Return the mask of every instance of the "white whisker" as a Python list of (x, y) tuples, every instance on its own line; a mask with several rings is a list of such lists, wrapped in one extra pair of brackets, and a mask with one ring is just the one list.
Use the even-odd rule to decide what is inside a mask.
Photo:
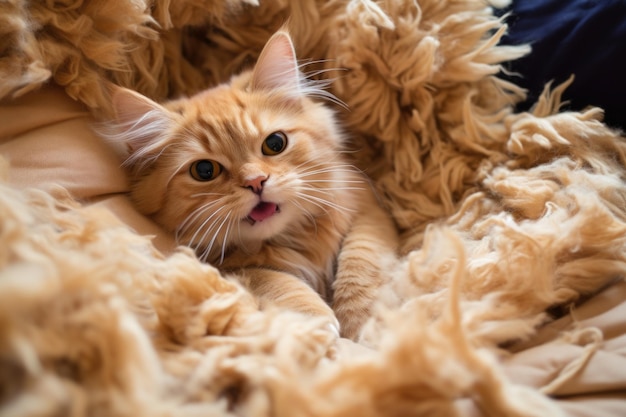
[(313, 195), (313, 193), (319, 193), (332, 196), (334, 194), (330, 191), (327, 191), (320, 189), (308, 186), (300, 188), (302, 189), (302, 191), (307, 191), (307, 195)]
[(210, 254), (214, 244), (222, 228), (228, 219), (229, 219), (232, 212), (228, 212), (213, 235), (213, 236), (206, 250), (204, 251), (207, 253), (207, 257), (209, 253)]
[(198, 244), (194, 246), (194, 243), (197, 236), (200, 231), (204, 229), (205, 225), (225, 207), (221, 206), (206, 219), (204, 221), (196, 231), (192, 237), (188, 245), (192, 247), (199, 248), (200, 244), (203, 242), (206, 237), (207, 233), (211, 230), (212, 226), (215, 222), (211, 223), (211, 225), (206, 231), (203, 235)]
[[(337, 60), (333, 58), (328, 58), (326, 59), (319, 59), (315, 60), (311, 59), (305, 59), (299, 60), (298, 64), (298, 68), (301, 69), (307, 66), (311, 65), (320, 64), (324, 64), (330, 62), (334, 62)], [(333, 68), (329, 70), (340, 70), (343, 68)]]
[(316, 234), (317, 232), (317, 223), (315, 220), (315, 218), (310, 211), (306, 210), (298, 201), (294, 200), (290, 200), (290, 202), (297, 206), (311, 222), (314, 226)]
[(315, 202), (335, 209), (341, 211), (346, 211), (353, 212), (354, 210), (322, 198), (307, 194), (302, 193), (297, 191), (297, 195), (303, 199), (315, 204)]
[(366, 187), (350, 186), (335, 186), (333, 187), (318, 187), (315, 189), (322, 190), (331, 191), (352, 190), (358, 190), (362, 191), (367, 189)]
[(220, 198), (218, 200), (210, 202), (199, 207), (189, 214), (181, 224), (177, 228), (175, 232), (176, 239), (178, 240), (195, 221), (203, 214), (208, 210), (217, 204), (222, 202)]
[(331, 195), (336, 194), (337, 191), (361, 191), (366, 190), (366, 188), (360, 187), (323, 187), (315, 188), (307, 186), (306, 187), (302, 187), (302, 189), (307, 191), (314, 192), (319, 192), (327, 195)]
[[(322, 167), (320, 166), (328, 167), (330, 162), (331, 163), (336, 161), (340, 161), (338, 155), (334, 152), (324, 152), (320, 154), (320, 156), (324, 162), (311, 163), (311, 161), (306, 161), (296, 166), (297, 169), (307, 164), (309, 168)], [(342, 162), (338, 165), (349, 165)]]
[(324, 213), (329, 214), (328, 210), (322, 205), (316, 202), (309, 199), (307, 195), (302, 195), (298, 194), (299, 198), (312, 204), (316, 206), (321, 209)]
[[(330, 184), (319, 184), (319, 186), (315, 186), (319, 181), (311, 180), (309, 181), (302, 181), (302, 189), (312, 191), (318, 191), (349, 190), (363, 190), (367, 188), (361, 187), (355, 185), (338, 183), (333, 184), (331, 181)], [(360, 181), (355, 184), (362, 184)]]
[(194, 198), (208, 196), (220, 196), (222, 197), (226, 195), (222, 193), (209, 193), (205, 192), (203, 193), (198, 193), (190, 195), (191, 198)]
[[(222, 247), (220, 260), (219, 264), (221, 265), (224, 261), (227, 242), (228, 237), (231, 226), (233, 221), (235, 221), (235, 218), (232, 218), (228, 223), (223, 239), (222, 243)], [(230, 217), (230, 212), (229, 215)]]
[(333, 183), (342, 184), (346, 183), (346, 184), (350, 183), (361, 184), (363, 183), (363, 181), (357, 180), (322, 180), (324, 179), (317, 180), (313, 179), (315, 180), (307, 180), (303, 182), (308, 183)]
[(356, 171), (353, 165), (348, 164), (330, 163), (326, 163), (324, 164), (320, 164), (310, 165), (305, 168), (307, 169), (301, 169), (301, 172), (307, 173), (309, 172), (313, 172), (318, 170), (325, 171), (352, 172)]

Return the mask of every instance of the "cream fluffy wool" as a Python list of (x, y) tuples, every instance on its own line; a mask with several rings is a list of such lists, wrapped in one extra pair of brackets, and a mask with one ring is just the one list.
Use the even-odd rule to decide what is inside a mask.
[[(330, 90), (350, 108), (340, 115), (353, 139), (360, 165), (371, 177), (402, 234), (403, 260), (390, 267), (391, 282), (382, 290), (377, 315), (367, 326), (359, 342), (368, 346), (360, 355), (338, 355), (330, 335), (314, 320), (286, 312), (258, 310), (255, 300), (184, 250), (164, 259), (146, 240), (127, 231), (107, 212), (77, 206), (65, 198), (3, 188), (0, 194), (2, 226), (0, 236), (0, 335), (8, 402), (3, 406), (17, 415), (61, 411), (69, 415), (229, 415), (449, 415), (460, 410), (456, 399), (470, 396), (485, 413), (496, 415), (558, 415), (561, 411), (542, 393), (508, 383), (497, 363), (501, 344), (530, 336), (547, 319), (546, 308), (570, 303), (622, 276), (626, 267), (626, 150), (621, 137), (601, 124), (601, 111), (559, 113), (561, 88), (546, 92), (532, 113), (513, 114), (512, 105), (524, 92), (496, 77), (502, 63), (528, 51), (496, 45), (506, 28), (481, 1), (373, 1), (177, 2), (29, 2), (13, 0), (0, 4), (0, 97), (20, 96), (51, 78), (98, 114), (108, 112), (105, 79), (130, 87), (159, 100), (195, 91), (228, 78), (230, 74), (253, 62), (268, 37), (288, 19), (299, 56), (316, 61), (309, 69), (336, 69), (320, 76), (336, 78)], [(101, 250), (114, 244), (123, 249), (113, 253)]]

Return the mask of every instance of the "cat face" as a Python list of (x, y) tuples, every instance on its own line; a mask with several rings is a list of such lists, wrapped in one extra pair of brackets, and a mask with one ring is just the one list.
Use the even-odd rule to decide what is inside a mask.
[(164, 193), (159, 218), (174, 227), (181, 242), (211, 253), (214, 248), (225, 248), (230, 243), (246, 246), (289, 232), (296, 233), (298, 228), (340, 205), (340, 191), (347, 168), (340, 161), (336, 131), (328, 127), (334, 125), (322, 107), (312, 104), (292, 103), (293, 107), (283, 106), (279, 99), (223, 88), (206, 93), (183, 104), (179, 130), (173, 135), (175, 143), (163, 150), (154, 169), (170, 173), (168, 186)]
[(254, 249), (268, 239), (280, 238), (287, 241), (315, 223), (319, 218), (349, 209), (349, 195), (353, 181), (353, 169), (342, 160), (341, 140), (332, 111), (309, 98), (312, 91), (301, 79), (288, 35), (279, 33), (269, 41), (253, 71), (233, 79), (230, 84), (219, 86), (192, 97), (175, 101), (162, 106), (128, 90), (119, 90), (114, 97), (121, 137), (129, 144), (130, 154), (127, 162), (133, 177), (132, 196), (140, 210), (176, 234), (180, 242), (195, 248), (203, 260), (216, 261), (223, 257), (228, 248), (235, 247)]

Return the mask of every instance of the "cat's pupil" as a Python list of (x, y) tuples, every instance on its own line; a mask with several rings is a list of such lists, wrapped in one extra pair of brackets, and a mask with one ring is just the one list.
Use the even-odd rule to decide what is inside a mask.
[(287, 142), (285, 134), (281, 132), (275, 132), (268, 136), (265, 140), (263, 144), (262, 150), (265, 155), (275, 155), (282, 152), (285, 149)]
[(199, 181), (208, 181), (213, 179), (219, 175), (220, 171), (220, 165), (214, 161), (208, 160), (199, 160), (194, 162), (193, 162), (190, 168), (190, 173), (193, 178)]
[(209, 179), (212, 177), (213, 173), (213, 166), (210, 162), (206, 161), (200, 161), (197, 165), (197, 171), (199, 176), (204, 179)]
[(275, 152), (279, 152), (282, 148), (283, 144), (282, 138), (277, 135), (273, 135), (269, 137), (267, 142), (270, 149)]

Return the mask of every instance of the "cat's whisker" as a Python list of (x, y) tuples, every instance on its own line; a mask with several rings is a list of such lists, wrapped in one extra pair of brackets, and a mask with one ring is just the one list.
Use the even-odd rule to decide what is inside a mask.
[[(197, 254), (198, 253), (202, 250), (201, 255), (200, 253), (199, 257), (203, 262), (208, 262), (209, 257), (210, 255), (210, 251), (207, 245), (204, 244), (205, 240), (209, 236), (207, 230), (203, 236), (203, 237), (199, 243), (194, 248)], [(208, 230), (211, 230), (215, 224), (215, 222), (213, 222)]]
[[(309, 79), (314, 78), (320, 75), (332, 72), (348, 71), (349, 70), (345, 68), (341, 68), (335, 67), (337, 68), (324, 68), (310, 71), (304, 72), (304, 75)], [(331, 85), (333, 81), (341, 77), (335, 77), (331, 78), (325, 78), (321, 80), (318, 81), (320, 82), (328, 82), (328, 85)]]
[(297, 200), (288, 200), (300, 209), (309, 220), (310, 220), (314, 227), (316, 234), (317, 232), (317, 223), (315, 220), (315, 218), (312, 213), (304, 208)]
[[(329, 68), (325, 69), (320, 69), (311, 71), (307, 73), (303, 73), (304, 77), (300, 81), (301, 92), (308, 97), (312, 97), (326, 100), (330, 102), (334, 103), (347, 110), (349, 110), (348, 105), (329, 91), (327, 90), (333, 83), (339, 77), (322, 79), (315, 79), (314, 77), (330, 72), (343, 71), (347, 71), (347, 69), (337, 68)], [(307, 65), (315, 64), (315, 62), (305, 63), (306, 64), (299, 65), (299, 69), (300, 69)]]
[(306, 186), (307, 187), (302, 187), (303, 192), (304, 191), (306, 191), (310, 194), (319, 192), (320, 193), (326, 195), (332, 196), (335, 194), (330, 191), (332, 190), (325, 190), (321, 188)]
[(318, 188), (314, 188), (309, 191), (314, 192), (318, 192), (322, 193), (326, 195), (334, 195), (339, 191), (362, 191), (367, 189), (363, 187), (320, 187)]
[(350, 208), (343, 206), (339, 204), (320, 197), (312, 196), (314, 195), (311, 195), (307, 196), (311, 199), (318, 201), (320, 203), (337, 210), (344, 211), (353, 212), (354, 210)]
[[(307, 66), (311, 65), (320, 64), (324, 64), (330, 62), (334, 62), (337, 60), (333, 58), (327, 58), (325, 59), (302, 59), (298, 60), (298, 68), (301, 69)], [(337, 68), (335, 69), (339, 69), (341, 68)]]
[(302, 199), (316, 205), (321, 208), (327, 213), (329, 212), (322, 207), (325, 206), (341, 211), (353, 212), (354, 210), (350, 208), (346, 207), (323, 198), (299, 192), (295, 193)]
[[(203, 256), (207, 257), (210, 253), (211, 247), (205, 243), (211, 236), (212, 231), (218, 223), (222, 217), (217, 217), (206, 229), (197, 245), (195, 246), (197, 251), (204, 247)], [(210, 241), (213, 242), (215, 238), (215, 234), (213, 234), (213, 240)]]
[[(322, 205), (313, 200), (308, 197), (312, 197), (310, 196), (301, 196), (302, 199), (318, 207), (329, 217), (331, 222), (333, 225), (333, 227), (335, 227), (335, 223), (334, 216), (330, 215), (329, 211)], [(352, 211), (354, 210), (350, 210), (346, 209), (346, 211)], [(317, 223), (315, 227), (317, 231)], [(341, 211), (341, 208), (336, 210)], [(318, 199), (324, 201), (326, 201), (323, 199)]]
[[(225, 253), (228, 239), (228, 237), (233, 221), (235, 221), (234, 217), (228, 221), (227, 228), (226, 228), (222, 242), (222, 247), (220, 260), (219, 264), (221, 265), (224, 261), (225, 257)], [(227, 215), (230, 216), (231, 212)]]
[(175, 232), (175, 236), (177, 240), (183, 235), (194, 222), (208, 210), (214, 206), (221, 203), (223, 199), (218, 199), (218, 200), (210, 202), (201, 206), (190, 213), (181, 224), (177, 227)]
[(182, 235), (184, 235), (189, 228), (195, 221), (198, 217), (202, 215), (205, 211), (209, 210), (211, 205), (203, 205), (195, 210), (187, 216), (175, 230), (175, 237), (177, 242), (179, 242)]
[(193, 245), (198, 234), (204, 229), (208, 222), (210, 222), (213, 217), (219, 214), (220, 211), (226, 207), (221, 206), (213, 213), (206, 219), (203, 222), (198, 228), (192, 237), (188, 245), (199, 249), (200, 244), (205, 240), (207, 234), (215, 223), (215, 220), (205, 232), (200, 240), (197, 245)]
[(334, 191), (357, 190), (366, 190), (366, 187), (362, 187), (354, 186), (347, 184), (345, 185), (341, 184), (337, 184), (334, 186), (313, 186), (318, 182), (313, 180), (314, 181), (304, 181), (301, 189), (308, 191), (314, 192), (318, 191), (323, 192), (326, 194)]
[(198, 208), (193, 211), (188, 217), (188, 218), (198, 212), (202, 209), (209, 208), (215, 205), (220, 204), (221, 204), (224, 199), (222, 198), (212, 201), (210, 201), (204, 204)]
[(340, 159), (335, 151), (331, 152), (320, 152), (319, 156), (323, 162), (318, 162), (314, 163), (308, 160), (296, 166), (296, 169), (306, 165), (309, 167), (307, 168), (323, 167), (321, 166), (327, 167), (334, 162), (338, 162), (338, 165), (347, 166), (351, 165), (344, 162)]
[(320, 169), (305, 171), (300, 171), (300, 175), (302, 176), (309, 177), (312, 175), (321, 174), (326, 174), (330, 173), (335, 174), (354, 174), (355, 172), (356, 171), (350, 169), (332, 168), (320, 168)]
[(223, 193), (197, 193), (195, 194), (190, 195), (191, 198), (194, 198), (208, 196), (220, 196), (222, 197), (227, 195)]
[(324, 213), (329, 214), (328, 210), (322, 205), (314, 201), (310, 200), (309, 199), (307, 196), (303, 195), (298, 195), (300, 199), (301, 199), (310, 203), (316, 206), (321, 209)]
[(208, 252), (204, 251), (201, 255), (198, 255), (198, 259), (203, 262), (206, 263), (208, 263)]
[[(215, 242), (219, 234), (219, 233), (224, 225), (228, 220), (233, 212), (229, 212), (224, 218), (217, 229), (213, 234), (213, 236), (206, 250), (209, 254), (210, 254), (213, 248)], [(222, 249), (222, 259), (220, 262), (220, 264), (223, 260), (223, 254), (224, 246)]]
[[(336, 155), (332, 155), (326, 154), (328, 158), (323, 160), (325, 162), (320, 162), (312, 164), (308, 161), (301, 164), (298, 166), (306, 165), (308, 164), (310, 168), (321, 167), (333, 168), (336, 167), (347, 167), (354, 168), (354, 165), (349, 163), (341, 162)], [(337, 162), (337, 164), (333, 165), (332, 162)]]
[[(344, 73), (349, 71), (349, 68), (336, 67), (318, 68), (310, 70), (306, 70), (306, 67), (319, 64), (323, 64), (329, 62), (329, 60), (316, 60), (300, 64), (298, 67), (301, 71), (301, 73), (305, 76), (307, 81), (312, 82), (319, 83), (320, 88), (326, 88), (332, 85), (333, 82), (338, 79), (344, 77), (338, 73), (344, 72)], [(336, 73), (339, 75), (332, 77), (318, 77), (329, 73)]]
[[(311, 180), (301, 182), (307, 189), (328, 190), (363, 190), (368, 188), (359, 186), (364, 184), (358, 181), (353, 183), (355, 185), (351, 185), (351, 183), (345, 183), (330, 181), (326, 183), (322, 183), (321, 181)], [(320, 183), (319, 186), (312, 186), (313, 184), (317, 184)]]
[(353, 165), (344, 161), (338, 156), (336, 151), (331, 152), (333, 153), (325, 152), (320, 154), (321, 159), (317, 163), (312, 163), (309, 161), (303, 163), (302, 165), (308, 165), (309, 168), (322, 167), (338, 167), (340, 166), (345, 167), (349, 167)]
[[(349, 106), (343, 101), (328, 91), (323, 89), (327, 86), (323, 86), (320, 88), (318, 87), (307, 93), (307, 97), (312, 97), (328, 101), (335, 104), (349, 112), (350, 109)], [(333, 82), (330, 80), (329, 84)]]
[[(350, 190), (365, 190), (362, 188), (347, 187), (335, 188), (323, 188), (303, 187), (302, 189), (307, 192), (309, 197), (315, 197), (313, 193), (318, 193), (327, 196), (332, 197), (336, 197), (337, 191)], [(334, 208), (338, 210), (353, 211), (336, 203), (334, 203), (321, 197), (316, 197), (322, 200), (326, 201), (328, 206), (334, 205), (333, 209)]]
[(301, 172), (300, 175), (305, 177), (308, 176), (324, 173), (354, 173), (354, 170), (352, 169), (340, 167), (324, 167), (326, 168), (322, 168), (313, 170), (306, 170)]
[(348, 184), (362, 184), (363, 182), (364, 181), (358, 180), (338, 180), (334, 179), (330, 180), (319, 179), (319, 180), (314, 179), (312, 180), (306, 180), (303, 182), (308, 183), (327, 183)]

